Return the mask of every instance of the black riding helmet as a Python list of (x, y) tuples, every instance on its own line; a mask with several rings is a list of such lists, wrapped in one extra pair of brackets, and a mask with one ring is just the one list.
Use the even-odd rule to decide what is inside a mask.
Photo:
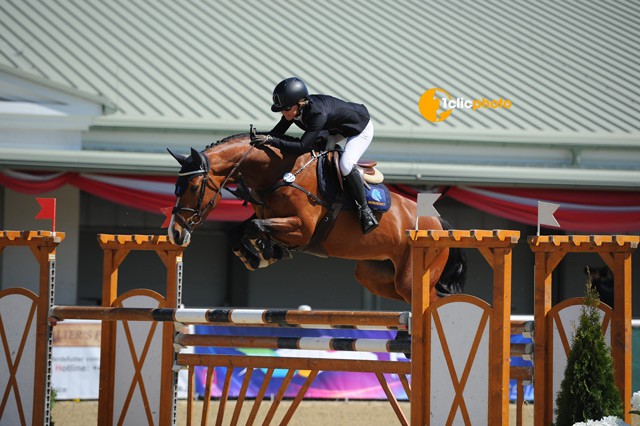
[(299, 100), (303, 99), (307, 99), (309, 95), (308, 90), (304, 82), (300, 79), (296, 77), (290, 77), (280, 82), (275, 88), (273, 92), (273, 104), (270, 109), (274, 112), (278, 112), (290, 108), (298, 103)]

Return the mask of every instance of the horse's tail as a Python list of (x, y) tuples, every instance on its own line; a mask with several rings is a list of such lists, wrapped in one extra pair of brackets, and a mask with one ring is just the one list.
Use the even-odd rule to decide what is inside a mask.
[[(438, 296), (442, 297), (454, 294), (458, 294), (463, 292), (467, 274), (467, 262), (466, 255), (463, 249), (459, 248), (450, 248), (447, 262), (443, 271), (438, 281), (435, 286)], [(451, 225), (445, 220), (440, 218), (441, 226), (446, 230), (452, 229)]]

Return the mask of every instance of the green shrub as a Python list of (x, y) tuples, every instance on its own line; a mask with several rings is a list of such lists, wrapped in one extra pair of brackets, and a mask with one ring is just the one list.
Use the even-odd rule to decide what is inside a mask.
[(571, 351), (557, 398), (555, 411), (557, 426), (572, 425), (577, 422), (583, 422), (587, 420), (600, 419), (606, 416), (615, 416), (623, 419), (623, 406), (620, 393), (615, 384), (613, 362), (610, 349), (604, 339), (598, 307), (599, 301), (598, 294), (588, 277), (586, 287), (586, 296), (582, 309), (578, 327), (575, 334)]

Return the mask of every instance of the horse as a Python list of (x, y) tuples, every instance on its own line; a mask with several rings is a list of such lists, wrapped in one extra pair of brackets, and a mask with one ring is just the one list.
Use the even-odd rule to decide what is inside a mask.
[[(340, 210), (335, 217), (332, 226), (314, 247), (310, 247), (312, 237), (323, 221), (327, 221), (329, 206), (320, 197), (316, 163), (328, 152), (312, 152), (299, 155), (284, 153), (270, 145), (256, 146), (250, 145), (250, 135), (245, 133), (230, 136), (208, 146), (202, 152), (192, 148), (189, 156), (171, 153), (181, 166), (176, 185), (176, 201), (168, 230), (168, 238), (172, 243), (184, 246), (188, 245), (191, 235), (222, 198), (222, 190), (231, 185), (237, 185), (236, 195), (250, 202), (256, 214), (242, 224), (232, 245), (234, 251), (249, 268), (267, 266), (278, 259), (287, 258), (291, 251), (306, 251), (319, 256), (356, 260), (355, 278), (374, 295), (411, 303), (411, 283), (412, 279), (410, 242), (404, 231), (414, 228), (417, 211), (416, 202), (391, 192), (391, 207), (386, 213), (375, 213), (380, 225), (366, 236), (361, 233), (357, 213), (352, 210)], [(441, 252), (433, 262), (429, 291), (431, 302), (443, 296), (462, 292), (466, 275), (466, 257), (461, 249), (451, 248)], [(420, 217), (419, 229), (450, 229), (446, 221), (433, 217)], [(251, 241), (251, 248), (246, 243), (247, 239)], [(249, 263), (247, 257), (254, 258)]]

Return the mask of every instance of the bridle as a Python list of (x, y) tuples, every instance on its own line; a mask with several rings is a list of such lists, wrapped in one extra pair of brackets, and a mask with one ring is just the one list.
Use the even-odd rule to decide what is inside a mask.
[[(178, 177), (205, 175), (200, 187), (200, 192), (196, 208), (174, 206), (172, 210), (172, 214), (177, 222), (190, 233), (195, 226), (199, 226), (213, 208), (216, 200), (218, 196), (222, 196), (221, 192), (226, 186), (243, 161), (255, 146), (251, 146), (243, 155), (227, 175), (220, 186), (217, 186), (210, 176), (211, 172), (208, 159), (207, 157), (203, 155), (205, 162), (199, 170), (178, 173)], [(203, 202), (207, 187), (215, 190), (215, 193), (209, 202), (203, 206)], [(182, 214), (182, 213), (191, 213), (191, 216), (186, 220)]]

